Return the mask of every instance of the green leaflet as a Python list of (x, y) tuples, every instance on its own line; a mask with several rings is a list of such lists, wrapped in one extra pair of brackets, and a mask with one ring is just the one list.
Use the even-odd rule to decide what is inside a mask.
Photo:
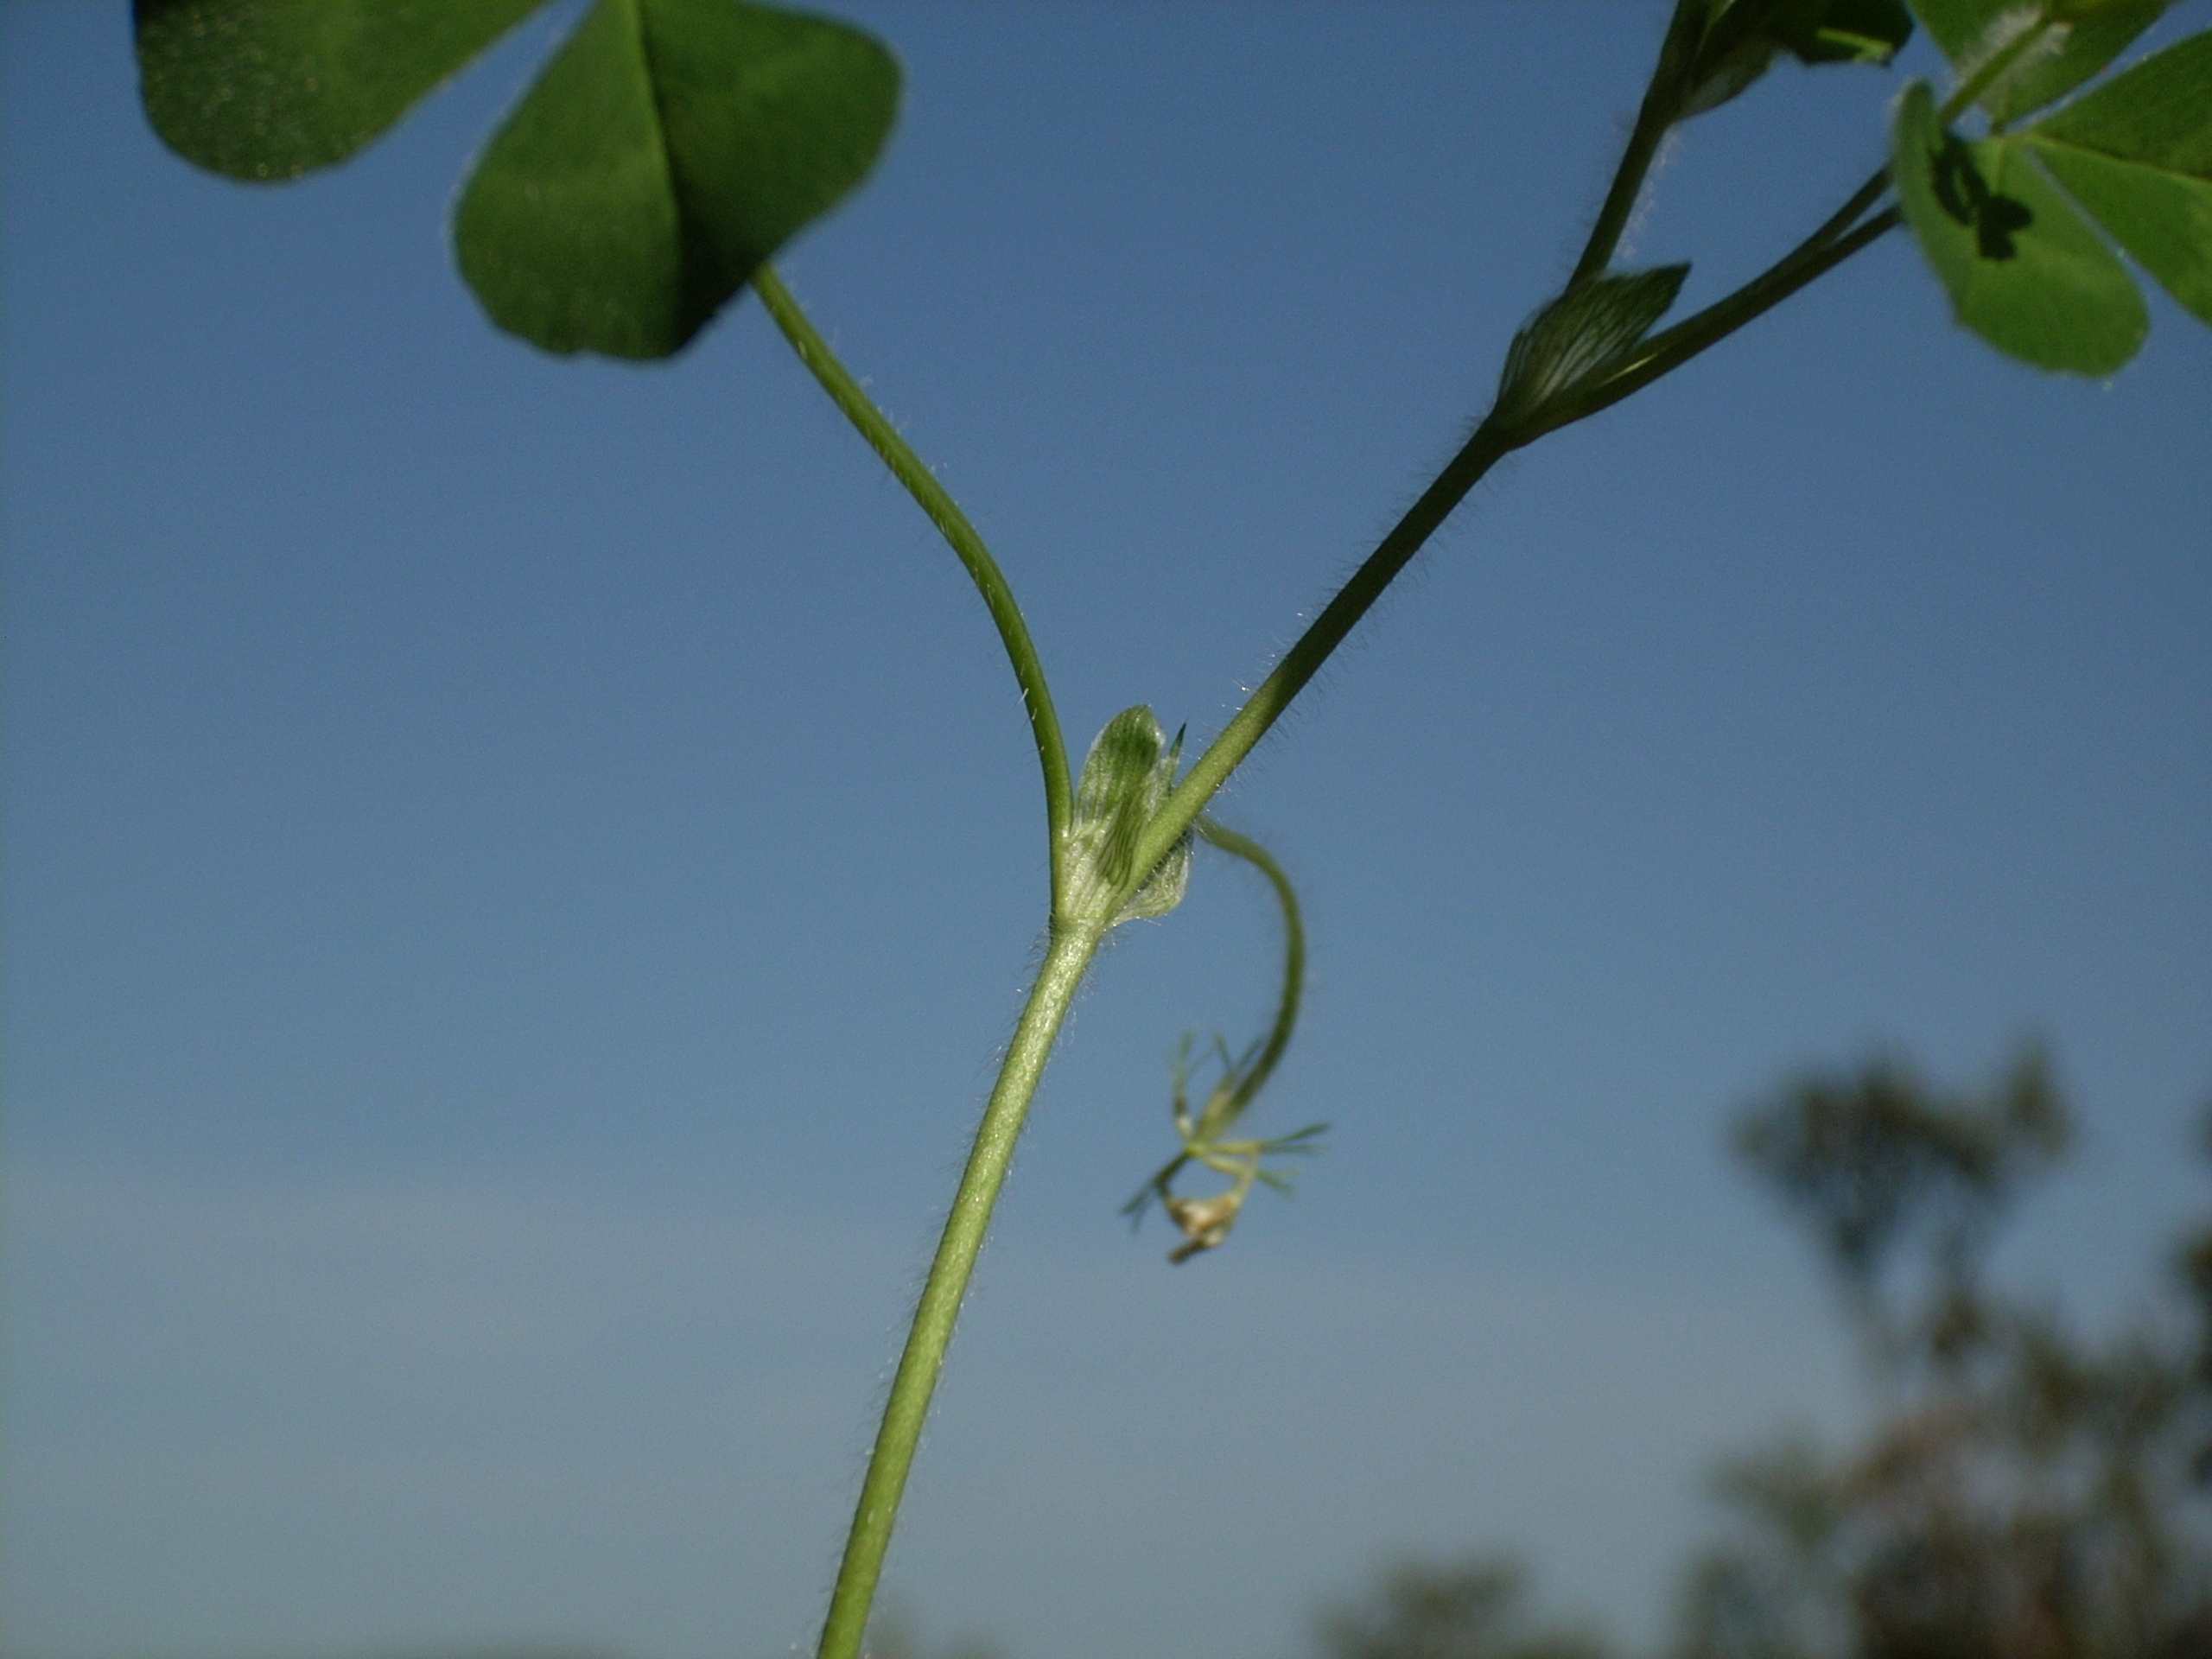
[(2141, 267), (2191, 314), (2212, 324), (2212, 32), (2189, 38), (2147, 59), (2020, 135), (2025, 144)]
[(1972, 143), (1937, 128), (1933, 92), (1923, 83), (1908, 89), (1893, 130), (1893, 167), (1905, 216), (1949, 294), (1960, 320), (2000, 349), (2038, 366), (2095, 375), (2110, 374), (2133, 355), (2148, 327), (2148, 314), (2132, 278), (2081, 213), (2078, 205), (2188, 311), (2212, 323), (2212, 34), (2201, 34), (2154, 54), (2030, 128)]
[(155, 132), (177, 154), (212, 171), (248, 181), (282, 181), (345, 160), (382, 134), (418, 100), (453, 74), (545, 0), (135, 0), (134, 25), (142, 99)]
[(1764, 75), (1777, 54), (1786, 52), (1809, 66), (1843, 63), (1887, 64), (1913, 33), (1912, 16), (1903, 0), (1719, 0), (1709, 9), (1692, 55), (1687, 78), (1690, 90), (1682, 112), (1686, 117), (1702, 113), (1733, 99)]
[(2148, 328), (2147, 313), (2131, 276), (2085, 221), (2011, 137), (1969, 143), (1938, 125), (1934, 93), (1925, 82), (1914, 81), (1900, 102), (1892, 135), (1892, 166), (1905, 219), (1945, 287), (1960, 321), (2003, 352), (2040, 367), (2090, 375), (2109, 375), (2133, 356)]
[(1977, 101), (1993, 122), (2000, 127), (2050, 104), (2100, 72), (2168, 9), (2173, 0), (2045, 0), (2039, 5), (2021, 3), (2021, 0), (1910, 0), (1913, 10), (1963, 79), (2018, 41), (2024, 29), (2038, 31), (2009, 70), (1996, 76)]
[[(871, 37), (834, 22), (736, 0), (597, 0), (488, 146), (461, 193), (454, 228), (461, 270), (495, 322), (550, 350), (660, 359), (682, 349), (783, 243), (856, 186), (880, 152), (896, 110), (899, 74), (891, 54)], [(236, 177), (276, 181), (341, 160), (362, 148), (542, 0), (137, 0), (137, 46), (145, 104), (157, 133), (187, 158)]]

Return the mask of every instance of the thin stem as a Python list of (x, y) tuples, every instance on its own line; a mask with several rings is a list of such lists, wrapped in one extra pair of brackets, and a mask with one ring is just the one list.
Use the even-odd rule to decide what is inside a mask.
[[(1529, 438), (1573, 423), (1617, 403), (1700, 354), (1902, 223), (1902, 211), (1894, 206), (1862, 223), (1860, 219), (1890, 187), (1891, 172), (1886, 166), (1878, 168), (1833, 215), (1770, 269), (1720, 302), (1647, 340), (1631, 359), (1584, 395), (1566, 398), (1528, 434)], [(2037, 45), (2055, 22), (2048, 15), (1995, 52), (1956, 88), (1938, 111), (1938, 122), (1947, 125)]]
[(1937, 124), (1948, 126), (2023, 60), (2038, 49), (2059, 21), (2051, 10), (2047, 10), (1978, 65), (1967, 71), (1962, 81), (1938, 108)]
[(1281, 912), (1286, 938), (1282, 981), (1276, 1013), (1265, 1044), (1233, 1091), (1226, 1120), (1232, 1122), (1263, 1087), (1289, 1045), (1297, 1020), (1301, 999), (1306, 948), (1300, 904), (1287, 874), (1271, 855), (1256, 842), (1210, 818), (1201, 818), (1196, 827), (1199, 836), (1216, 848), (1250, 863), (1270, 883)]
[(1524, 441), (1573, 423), (1613, 405), (1677, 368), (1761, 315), (1903, 222), (1899, 209), (1892, 207), (1830, 242), (1815, 245), (1811, 241), (1722, 301), (1649, 338), (1626, 363), (1595, 386), (1567, 394), (1539, 412), (1526, 431)]
[(1716, 344), (1895, 227), (1902, 219), (1896, 207), (1853, 225), (1887, 187), (1888, 173), (1878, 170), (1836, 213), (1773, 266), (1725, 299), (1649, 339), (1626, 364), (1593, 388), (1566, 398), (1509, 434), (1487, 416), (1420, 498), (1319, 615), (1176, 786), (1133, 849), (1133, 869), (1147, 874), (1198, 817), (1209, 801), (1320, 666), (1473, 486), (1503, 455), (1542, 435), (1617, 404)]
[(1529, 429), (1529, 439), (1584, 418), (1633, 394), (1757, 318), (1902, 222), (1895, 207), (1861, 224), (1862, 218), (1890, 187), (1891, 173), (1886, 164), (1875, 171), (1835, 212), (1766, 270), (1716, 303), (1644, 340), (1633, 356), (1595, 386), (1563, 398)]
[[(1306, 948), (1300, 908), (1293, 887), (1279, 863), (1255, 841), (1204, 817), (1197, 823), (1197, 835), (1218, 849), (1249, 861), (1268, 880), (1277, 899), (1284, 923), (1285, 950), (1281, 993), (1268, 1037), (1250, 1067), (1236, 1079), (1215, 1132), (1232, 1125), (1270, 1077), (1287, 1050), (1295, 1027), (1302, 996)], [(1154, 1196), (1165, 1198), (1173, 1179), (1191, 1162), (1193, 1154), (1187, 1149), (1175, 1154), (1154, 1172), (1122, 1211), (1138, 1221)], [(1177, 1090), (1178, 1121), (1182, 1109), (1182, 1080), (1179, 1069)]]
[(1685, 93), (1684, 72), (1703, 22), (1703, 9), (1697, 0), (1679, 0), (1661, 48), (1659, 58), (1606, 195), (1567, 286), (1568, 290), (1601, 274), (1614, 256), (1661, 143), (1680, 115)]
[(951, 1334), (1024, 1119), (1064, 1019), (1102, 935), (1098, 930), (1056, 930), (1014, 1033), (976, 1135), (918, 1302), (874, 1442), (817, 1649), (818, 1659), (857, 1659), (900, 1500)]
[(1060, 892), (1064, 835), (1071, 817), (1072, 791), (1068, 758), (1046, 674), (1012, 589), (981, 537), (944, 487), (832, 352), (771, 267), (763, 264), (753, 276), (752, 285), (798, 357), (854, 426), (918, 505), (958, 557), (986, 605), (1020, 685), (1037, 751), (1046, 800), (1052, 893)]
[(1287, 652), (1173, 791), (1136, 842), (1131, 862), (1140, 880), (1166, 855), (1227, 779), (1399, 573), (1482, 476), (1519, 442), (1484, 421)]
[[(1902, 219), (1895, 207), (1860, 223), (1887, 183), (1880, 171), (1808, 238), (1737, 293), (1649, 340), (1628, 363), (1593, 389), (1510, 430), (1486, 417), (1174, 787), (1131, 851), (1132, 891), (1192, 827), (1215, 844), (1255, 864), (1275, 887), (1285, 909), (1287, 944), (1283, 1000), (1269, 1040), (1238, 1091), (1248, 1102), (1287, 1048), (1302, 984), (1304, 940), (1294, 898), (1279, 866), (1249, 840), (1199, 817), (1207, 803), (1400, 572), (1496, 461), (1535, 437), (1622, 400), (1732, 333), (1893, 228)], [(820, 1659), (855, 1659), (927, 1408), (1020, 1128), (1058, 1030), (1103, 930), (1057, 927), (986, 1109), (928, 1275), (879, 1429), (817, 1651)], [(1056, 897), (1063, 830), (1071, 816), (1067, 760), (1040, 667), (1002, 576), (964, 518), (823, 345), (772, 272), (763, 269), (754, 284), (803, 359), (953, 544), (992, 611), (1029, 703), (1051, 810)], [(1651, 153), (1633, 137), (1574, 280), (1596, 273), (1610, 260), (1630, 204)], [(1654, 82), (1681, 79), (1681, 63), (1667, 55), (1691, 6), (1680, 6)]]
[(1883, 195), (1891, 185), (1891, 172), (1887, 164), (1878, 167), (1841, 207), (1777, 264), (1777, 267), (1808, 256), (1853, 227)]

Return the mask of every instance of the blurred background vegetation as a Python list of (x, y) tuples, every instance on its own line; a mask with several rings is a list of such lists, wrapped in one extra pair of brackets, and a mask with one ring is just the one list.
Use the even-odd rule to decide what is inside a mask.
[[(1986, 1272), (1991, 1248), (2033, 1191), (2069, 1156), (2073, 1128), (2043, 1049), (2027, 1046), (1980, 1091), (1947, 1091), (1890, 1057), (1794, 1077), (1738, 1116), (1732, 1153), (1811, 1245), (1861, 1348), (1872, 1428), (1857, 1444), (1825, 1446), (1799, 1435), (1751, 1443), (1712, 1472), (1717, 1532), (1684, 1566), (1666, 1659), (2212, 1659), (2212, 1211), (2158, 1266), (2172, 1294), (2153, 1323), (2094, 1336), (2069, 1312), (2005, 1292)], [(1532, 1572), (1510, 1554), (1482, 1554), (1389, 1567), (1359, 1598), (1316, 1615), (1314, 1659), (1630, 1659), (1592, 1629), (1537, 1607)], [(931, 1647), (894, 1617), (870, 1644), (880, 1659), (1005, 1659), (985, 1640)], [(1241, 1654), (1233, 1632), (1218, 1632), (1192, 1650)], [(2212, 1108), (2198, 1153), (2212, 1174)]]
[[(1482, 1552), (1389, 1565), (1358, 1594), (1314, 1612), (1309, 1659), (2212, 1659), (2212, 1205), (2156, 1268), (2167, 1293), (2155, 1316), (2126, 1329), (2006, 1291), (1986, 1271), (1992, 1248), (2037, 1187), (2063, 1167), (2073, 1128), (2043, 1049), (2028, 1046), (1980, 1090), (1946, 1091), (1891, 1057), (1791, 1078), (1738, 1115), (1731, 1152), (1812, 1249), (1858, 1343), (1871, 1427), (1855, 1444), (1824, 1445), (1799, 1433), (1751, 1441), (1712, 1471), (1714, 1535), (1684, 1562), (1669, 1637), (1655, 1653), (1617, 1645), (1587, 1623), (1541, 1607), (1531, 1567), (1510, 1554)], [(868, 1648), (874, 1659), (1018, 1659), (983, 1633), (932, 1638), (896, 1605), (880, 1611)], [(1244, 1659), (1236, 1631), (1193, 1632), (1195, 1659)], [(461, 1659), (618, 1659), (618, 1656), (537, 1649), (464, 1655)], [(2212, 1176), (2212, 1104), (2196, 1154)]]

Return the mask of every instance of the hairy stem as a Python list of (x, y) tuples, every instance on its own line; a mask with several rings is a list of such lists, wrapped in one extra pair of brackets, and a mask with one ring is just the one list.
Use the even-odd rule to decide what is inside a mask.
[(1153, 868), (1196, 820), (1205, 804), (1328, 658), (1482, 476), (1517, 443), (1485, 421), (1472, 435), (1293, 645), (1175, 787), (1137, 842), (1132, 861), (1141, 878)]
[(1643, 389), (1756, 319), (1902, 222), (1895, 207), (1854, 224), (1886, 188), (1888, 174), (1878, 170), (1828, 219), (1770, 269), (1714, 305), (1649, 338), (1624, 364), (1593, 386), (1573, 388), (1508, 433), (1488, 416), (1304, 632), (1173, 791), (1137, 843), (1132, 862), (1141, 879), (1167, 853), (1314, 673), (1481, 477), (1503, 455), (1545, 434), (1599, 411)]
[(1056, 929), (1020, 1019), (977, 1132), (918, 1301), (874, 1442), (817, 1649), (818, 1659), (856, 1659), (904, 1489), (951, 1334), (1021, 1127), (1062, 1022), (1100, 940), (1099, 929)]
[(1649, 338), (1627, 362), (1593, 387), (1574, 389), (1537, 414), (1529, 437), (1566, 426), (1611, 406), (1681, 365), (1765, 313), (1901, 223), (1901, 213), (1893, 207), (1826, 243), (1808, 243), (1720, 302)]
[(1567, 286), (1571, 289), (1602, 274), (1614, 256), (1662, 141), (1681, 113), (1684, 98), (1686, 65), (1703, 24), (1703, 9), (1695, 0), (1680, 0), (1662, 41), (1658, 60), (1605, 200)]
[[(1295, 899), (1280, 868), (1255, 842), (1200, 817), (1207, 804), (1314, 674), (1480, 479), (1512, 449), (1630, 396), (1764, 313), (1902, 222), (1895, 207), (1866, 219), (1888, 183), (1879, 170), (1830, 218), (1774, 265), (1719, 302), (1649, 338), (1626, 362), (1592, 386), (1573, 388), (1510, 431), (1487, 416), (1178, 783), (1131, 849), (1131, 893), (1191, 830), (1262, 870), (1283, 902), (1287, 938), (1283, 997), (1273, 1032), (1238, 1092), (1249, 1102), (1287, 1048), (1302, 984), (1305, 944)], [(1103, 931), (1056, 925), (969, 1155), (902, 1354), (861, 1490), (817, 1653), (820, 1659), (856, 1659), (899, 1502), (950, 1338), (1022, 1122), (1062, 1021)], [(965, 518), (833, 357), (771, 272), (762, 270), (754, 284), (804, 360), (953, 544), (991, 610), (1025, 691), (1046, 783), (1057, 898), (1064, 830), (1071, 816), (1068, 766), (1041, 670), (1005, 582)], [(1574, 281), (1605, 268), (1626, 215), (1651, 153), (1633, 137), (1611, 193)], [(1654, 84), (1681, 76), (1672, 30)]]
[(1059, 893), (1065, 831), (1071, 817), (1072, 793), (1069, 760), (1045, 671), (1010, 586), (979, 534), (930, 470), (836, 358), (771, 267), (763, 264), (753, 276), (752, 285), (798, 358), (930, 519), (954, 551), (984, 601), (1019, 683), (1039, 760), (1046, 800), (1052, 893)]

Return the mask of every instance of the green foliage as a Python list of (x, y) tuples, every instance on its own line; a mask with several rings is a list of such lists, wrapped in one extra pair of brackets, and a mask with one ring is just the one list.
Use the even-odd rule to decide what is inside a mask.
[(2212, 32), (2186, 39), (2113, 78), (2023, 133), (2022, 142), (2145, 271), (2196, 317), (2212, 324)]
[(136, 0), (133, 19), (144, 111), (158, 136), (180, 156), (220, 175), (248, 181), (279, 182), (345, 160), (381, 135), (424, 96), (546, 1), (543, 0)]
[(787, 238), (835, 203), (865, 175), (887, 135), (898, 86), (893, 60), (868, 37), (841, 26), (760, 7), (674, 0), (600, 0), (495, 136), (465, 188), (454, 215), (461, 270), (499, 325), (556, 352), (586, 350), (628, 358), (664, 358), (683, 348)]
[(1930, 35), (1966, 79), (1987, 77), (1976, 99), (1993, 122), (2002, 126), (2048, 105), (2098, 73), (2168, 9), (2173, 0), (2048, 0), (2025, 6), (2018, 0), (1911, 0), (1912, 7)]
[[(547, 349), (652, 359), (680, 351), (785, 242), (855, 188), (887, 137), (898, 97), (896, 62), (874, 39), (839, 23), (734, 0), (598, 0), (492, 140), (462, 191), (454, 227), (461, 270), (493, 321)], [(283, 180), (351, 156), (541, 1), (472, 0), (454, 5), (386, 0), (138, 0), (136, 25), (143, 93), (155, 130), (181, 156), (235, 178)]]
[(1923, 19), (1960, 67), (1962, 99), (1970, 94), (1992, 118), (1991, 136), (1972, 141), (1954, 131), (1924, 83), (1909, 86), (1892, 125), (1892, 169), (1905, 217), (1962, 322), (1997, 348), (2035, 366), (2091, 375), (2109, 375), (2133, 356), (2148, 328), (2148, 314), (2133, 281), (2081, 208), (2189, 310), (2212, 321), (2212, 35), (2196, 36), (2152, 56), (2023, 131), (2007, 126), (2077, 86), (2103, 68), (2165, 9), (2164, 4), (2053, 0), (2038, 8), (2006, 8), (1986, 0), (1919, 0)]
[(1913, 33), (1913, 19), (1903, 0), (1717, 0), (1700, 21), (1685, 81), (1688, 90), (1684, 114), (1703, 113), (1738, 96), (1764, 74), (1777, 56), (1785, 53), (1810, 66), (1843, 63), (1887, 65)]
[(2113, 373), (2134, 355), (2149, 327), (2148, 312), (2126, 269), (2012, 138), (1968, 142), (1939, 125), (1933, 93), (1924, 82), (1909, 86), (1894, 121), (1892, 162), (1905, 218), (1948, 293), (1959, 320), (1999, 349), (2038, 367), (2097, 376)]
[[(1284, 992), (1268, 1037), (1233, 1058), (1193, 1114), (1185, 1051), (1174, 1084), (1179, 1153), (1150, 1183), (1196, 1251), (1221, 1243), (1254, 1183), (1281, 1183), (1264, 1159), (1309, 1150), (1318, 1126), (1266, 1141), (1229, 1136), (1287, 1045), (1302, 974), (1302, 936), (1287, 880), (1263, 850), (1200, 817), (1229, 776), (1485, 472), (1516, 448), (1607, 407), (1682, 365), (1904, 221), (1968, 327), (2013, 357), (2046, 368), (2107, 375), (2135, 353), (2148, 325), (2142, 295), (2091, 219), (2195, 315), (2212, 321), (2212, 35), (2183, 41), (2024, 130), (2013, 127), (2100, 74), (2165, 8), (2155, 0), (1680, 0), (1611, 183), (1571, 276), (1510, 342), (1491, 410), (1185, 774), (1149, 708), (1127, 709), (1103, 729), (1073, 786), (1045, 671), (1004, 576), (971, 525), (811, 326), (766, 262), (865, 176), (886, 141), (899, 97), (897, 65), (876, 41), (842, 24), (739, 0), (596, 0), (490, 143), (459, 197), (454, 229), (461, 270), (494, 321), (550, 350), (660, 359), (681, 350), (748, 282), (816, 378), (941, 531), (977, 588), (1020, 682), (1040, 763), (1053, 877), (1049, 943), (967, 1163), (890, 1392), (822, 1638), (825, 1659), (856, 1654), (938, 1370), (1032, 1095), (1092, 954), (1109, 927), (1179, 903), (1198, 836), (1259, 867), (1281, 895), (1287, 929)], [(2212, 1318), (2186, 1388), (2160, 1351), (2092, 1354), (1979, 1294), (1980, 1254), (1994, 1218), (2064, 1145), (2064, 1115), (2033, 1055), (1986, 1102), (1938, 1099), (1899, 1071), (1808, 1083), (1745, 1126), (1743, 1152), (1812, 1224), (1891, 1355), (1923, 1351), (1965, 1415), (1906, 1424), (1844, 1476), (1806, 1459), (1745, 1472), (1729, 1489), (1809, 1597), (1844, 1586), (1870, 1655), (1942, 1654), (1973, 1625), (1916, 1619), (1912, 1575), (1933, 1562), (1974, 1593), (2023, 1578), (2013, 1532), (1900, 1503), (2009, 1422), (2009, 1452), (2088, 1442), (2104, 1474), (2095, 1538), (2063, 1535), (2082, 1561), (2155, 1562), (2139, 1470), (2196, 1401), (2195, 1456), (2212, 1470)], [(524, 0), (137, 0), (137, 44), (145, 105), (156, 131), (182, 156), (233, 178), (276, 181), (346, 160), (537, 7)], [(1899, 99), (1888, 166), (1770, 267), (1697, 314), (1658, 332), (1689, 267), (1613, 270), (1620, 241), (1667, 131), (1745, 90), (1782, 54), (1810, 65), (1889, 62), (1919, 17), (1961, 79), (1946, 103), (1916, 82)], [(1512, 1573), (1484, 1566), (1398, 1578), (1376, 1605), (1332, 1626), (1339, 1659), (1589, 1655), (1594, 1643), (1521, 1629)], [(1801, 1653), (1771, 1567), (1740, 1555), (1715, 1557), (1700, 1580), (1709, 1655)], [(1886, 1270), (1912, 1240), (1933, 1249), (1924, 1316), (1904, 1321), (1882, 1306)], [(1192, 1163), (1230, 1177), (1230, 1191), (1191, 1199), (1169, 1185)], [(2188, 1257), (2212, 1309), (2212, 1243)], [(1992, 124), (1979, 137), (1953, 128), (1978, 105)]]

